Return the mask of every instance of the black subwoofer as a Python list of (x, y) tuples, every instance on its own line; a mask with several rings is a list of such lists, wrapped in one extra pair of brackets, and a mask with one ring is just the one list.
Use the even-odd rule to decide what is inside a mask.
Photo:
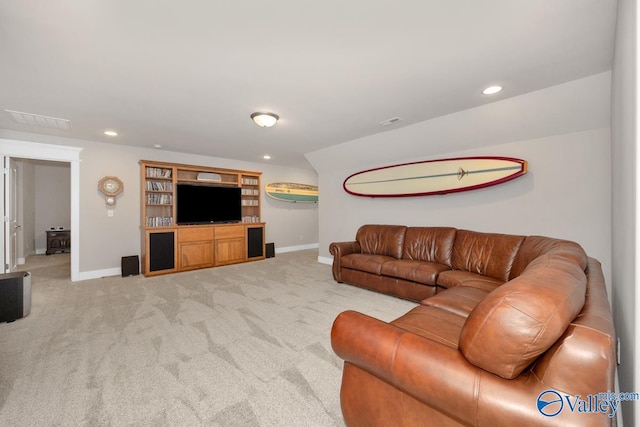
[(14, 273), (0, 274), (0, 322), (11, 322), (24, 317), (30, 313), (31, 303), (31, 274), (28, 272), (16, 272)]
[(133, 275), (139, 275), (140, 272), (139, 267), (139, 258), (136, 254), (135, 256), (128, 256), (122, 257), (121, 266), (122, 273), (122, 277), (125, 277)]
[(267, 243), (266, 246), (266, 258), (270, 258), (275, 257), (275, 248), (274, 243)]

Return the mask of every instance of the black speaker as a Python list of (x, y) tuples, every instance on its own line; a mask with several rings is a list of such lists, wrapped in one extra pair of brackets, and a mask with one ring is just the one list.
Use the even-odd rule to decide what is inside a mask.
[(266, 246), (266, 258), (271, 258), (275, 257), (275, 250), (274, 243), (267, 243)]
[(122, 277), (125, 277), (133, 275), (139, 275), (140, 271), (139, 266), (139, 258), (136, 254), (135, 256), (128, 256), (122, 257), (121, 263)]
[(155, 232), (153, 233), (149, 233), (149, 254), (147, 255), (149, 258), (149, 270), (151, 271), (170, 270), (175, 268), (175, 251), (174, 246), (175, 236), (175, 232)]
[(30, 313), (31, 305), (31, 274), (28, 272), (15, 272), (13, 273), (0, 274), (0, 322), (11, 322), (24, 317)]
[(247, 257), (250, 258), (259, 257), (263, 256), (263, 248), (264, 246), (263, 241), (264, 227), (247, 227)]

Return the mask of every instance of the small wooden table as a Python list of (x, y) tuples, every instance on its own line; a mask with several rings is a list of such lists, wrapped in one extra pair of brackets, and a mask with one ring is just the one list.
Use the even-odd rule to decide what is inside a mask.
[(53, 254), (57, 252), (70, 252), (71, 247), (70, 230), (47, 230), (47, 246), (46, 255)]

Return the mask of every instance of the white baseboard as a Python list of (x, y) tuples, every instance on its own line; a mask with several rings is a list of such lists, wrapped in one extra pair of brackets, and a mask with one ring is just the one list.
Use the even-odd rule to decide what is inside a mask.
[(84, 272), (79, 272), (75, 278), (72, 278), (72, 281), (78, 281), (95, 279), (105, 277), (121, 275), (121, 268), (112, 268), (108, 269), (96, 270)]
[[(79, 272), (76, 277), (71, 280), (78, 281), (95, 279), (104, 277), (121, 275), (121, 268), (109, 268), (111, 269), (96, 270), (83, 272)], [(310, 244), (294, 246), (278, 248), (275, 251), (276, 254), (290, 252), (319, 248), (319, 243)], [(332, 259), (327, 257), (328, 264), (332, 264)]]
[(318, 259), (318, 262), (323, 264), (332, 265), (333, 263), (333, 258), (327, 257), (318, 256), (317, 261)]
[(315, 243), (311, 244), (301, 245), (296, 246), (292, 246), (279, 248), (275, 248), (275, 254), (290, 252), (305, 250), (310, 249), (318, 249), (319, 247), (319, 243)]
[(46, 254), (46, 248), (40, 249), (41, 248), (37, 248), (35, 251), (36, 256), (37, 255), (41, 255)]
[(26, 263), (26, 259), (24, 258), (17, 258), (16, 263), (17, 261), (17, 265), (24, 265)]

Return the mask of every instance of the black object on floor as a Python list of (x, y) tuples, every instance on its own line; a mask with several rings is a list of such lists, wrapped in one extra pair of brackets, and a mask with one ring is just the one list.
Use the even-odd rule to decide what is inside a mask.
[(30, 313), (31, 303), (31, 274), (28, 272), (13, 272), (15, 273), (0, 274), (0, 322), (11, 322), (24, 317)]
[(128, 256), (122, 257), (121, 267), (122, 271), (122, 277), (125, 277), (133, 275), (139, 275), (140, 271), (139, 266), (139, 257), (136, 255), (132, 256)]
[(274, 243), (266, 243), (266, 258), (271, 258), (275, 257), (275, 250)]

